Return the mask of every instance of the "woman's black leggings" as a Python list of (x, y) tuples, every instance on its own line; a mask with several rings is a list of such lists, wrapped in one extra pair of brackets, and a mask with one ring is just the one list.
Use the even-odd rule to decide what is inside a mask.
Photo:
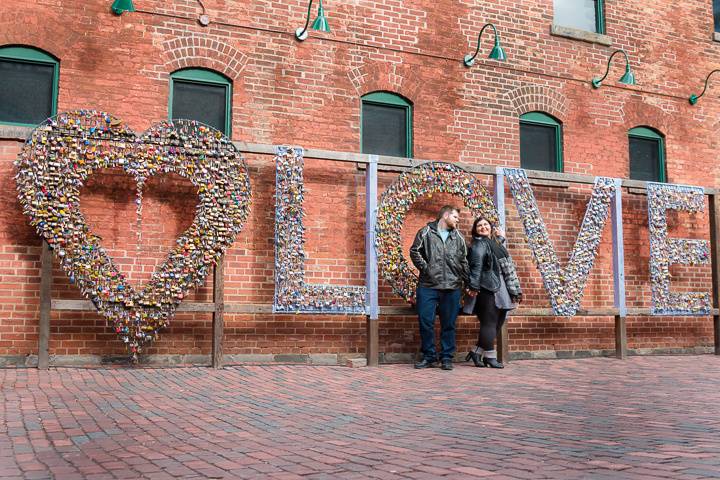
[(480, 323), (480, 327), (477, 345), (485, 351), (491, 351), (495, 349), (494, 346), (495, 340), (505, 321), (507, 314), (507, 310), (498, 309), (495, 304), (495, 295), (491, 292), (482, 290), (477, 293), (476, 305), (474, 310)]

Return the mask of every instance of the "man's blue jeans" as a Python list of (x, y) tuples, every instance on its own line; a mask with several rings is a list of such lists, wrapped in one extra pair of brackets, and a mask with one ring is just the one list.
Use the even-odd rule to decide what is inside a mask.
[(432, 361), (437, 361), (434, 331), (434, 323), (436, 310), (440, 317), (441, 329), (440, 339), (441, 345), (440, 359), (452, 359), (456, 348), (456, 320), (459, 312), (461, 295), (461, 289), (451, 290), (439, 290), (418, 286), (416, 293), (416, 305), (418, 312), (419, 325), (421, 340), (421, 349), (425, 360)]

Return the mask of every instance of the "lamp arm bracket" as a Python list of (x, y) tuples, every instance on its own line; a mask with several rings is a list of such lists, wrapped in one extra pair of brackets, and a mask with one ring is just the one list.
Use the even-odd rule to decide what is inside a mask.
[(483, 26), (478, 35), (477, 44), (476, 50), (474, 54), (469, 60), (474, 60), (477, 56), (479, 52), (481, 44), (481, 39), (483, 34), (486, 29), (486, 28), (491, 27), (493, 30), (496, 39), (497, 37), (497, 31), (495, 26), (491, 23), (488, 23)]
[(308, 7), (306, 23), (303, 29), (299, 34), (300, 35), (304, 34), (306, 32), (309, 25), (311, 12), (313, 1), (314, 0), (310, 0)]
[(626, 61), (626, 65), (630, 64), (629, 63), (629, 58), (627, 54), (624, 50), (625, 49), (619, 49), (614, 51), (611, 55), (608, 60), (605, 74), (598, 81), (597, 79), (597, 83), (600, 83), (608, 76), (611, 63), (613, 58), (616, 54), (620, 53), (624, 54)]
[(715, 73), (720, 71), (720, 69), (715, 69), (708, 74), (705, 80), (704, 87), (700, 95), (696, 96), (696, 100), (703, 96), (705, 93), (707, 89), (710, 77)]

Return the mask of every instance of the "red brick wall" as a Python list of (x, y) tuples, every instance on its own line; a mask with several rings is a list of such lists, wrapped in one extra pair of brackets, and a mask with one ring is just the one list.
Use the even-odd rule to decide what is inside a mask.
[[(166, 117), (169, 73), (187, 66), (214, 68), (233, 80), (233, 139), (254, 143), (295, 144), (310, 148), (357, 152), (359, 148), (359, 96), (371, 91), (388, 90), (402, 94), (414, 103), (414, 149), (416, 158), (511, 166), (519, 166), (519, 114), (543, 109), (563, 122), (565, 172), (620, 177), (628, 176), (627, 130), (638, 125), (652, 126), (665, 134), (669, 182), (718, 187), (716, 145), (720, 109), (715, 82), (697, 106), (689, 107), (686, 97), (701, 90), (704, 77), (720, 61), (720, 43), (712, 42), (712, 2), (691, 0), (634, 2), (606, 1), (606, 25), (612, 48), (550, 35), (552, 4), (551, 0), (326, 2), (332, 34), (312, 33), (306, 42), (296, 42), (291, 33), (304, 22), (306, 2), (240, 2), (204, 0), (212, 23), (205, 29), (195, 22), (200, 10), (196, 0), (136, 0), (137, 12), (116, 17), (109, 13), (110, 0), (90, 2), (68, 0), (52, 5), (36, 0), (7, 0), (0, 11), (0, 45), (30, 45), (46, 50), (61, 59), (59, 111), (89, 107), (112, 112), (138, 131)], [(96, 176), (83, 193), (83, 210), (134, 283), (142, 283), (189, 219), (193, 208), (193, 190), (177, 179), (154, 179), (146, 196), (140, 246), (135, 231), (133, 186), (120, 174)], [(364, 173), (340, 164), (308, 160), (305, 173), (308, 281), (360, 285), (364, 283)], [(0, 139), (0, 182), (6, 195), (0, 197), (0, 356), (36, 353), (40, 243), (15, 201), (12, 162), (22, 144), (12, 139)], [(226, 319), (226, 353), (358, 353), (366, 348), (363, 317), (295, 315), (234, 315)], [(254, 195), (250, 219), (226, 258), (226, 301), (271, 304), (273, 292), (274, 164), (271, 156), (247, 155)], [(514, 318), (510, 328), (513, 351), (606, 349), (613, 347), (613, 318)], [(627, 321), (630, 348), (705, 347), (713, 342), (710, 318), (633, 317)], [(58, 354), (123, 354), (123, 347), (95, 313), (53, 313), (50, 352)], [(632, 307), (649, 307), (647, 215), (645, 196), (624, 195), (628, 304)], [(535, 187), (535, 193), (561, 259), (566, 260), (585, 210), (589, 187)], [(149, 353), (209, 353), (210, 316), (179, 314)], [(549, 306), (540, 278), (530, 258), (511, 198), (507, 198), (511, 250), (519, 264), (528, 306)], [(583, 307), (601, 307), (613, 304), (609, 225), (584, 296)], [(418, 343), (414, 317), (383, 316), (380, 321), (381, 352), (414, 352)], [(496, 23), (509, 58), (504, 64), (481, 59), (469, 70), (460, 59), (474, 48), (479, 29), (487, 21)], [(621, 89), (615, 80), (624, 72), (617, 56), (604, 87), (594, 92), (588, 80), (603, 73), (608, 54), (620, 46), (628, 52), (639, 85)], [(671, 218), (671, 234), (708, 239), (707, 215), (679, 214)], [(709, 290), (710, 267), (673, 268), (674, 288)], [(445, 199), (436, 197), (415, 206), (404, 228), (405, 244)], [(475, 318), (462, 317), (459, 328), (459, 348), (470, 346), (476, 331)], [(78, 298), (77, 289), (57, 270), (53, 294), (60, 298)], [(400, 304), (382, 283), (381, 304)], [(194, 300), (210, 301), (209, 285), (192, 296)], [(396, 174), (382, 173), (381, 190)], [(490, 38), (483, 39), (483, 51), (491, 46)], [(463, 216), (465, 229), (472, 220)]]

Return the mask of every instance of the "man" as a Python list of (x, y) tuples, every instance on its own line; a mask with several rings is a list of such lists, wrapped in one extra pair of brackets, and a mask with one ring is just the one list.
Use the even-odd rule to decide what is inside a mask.
[(465, 240), (456, 228), (459, 222), (459, 209), (452, 206), (443, 206), (440, 210), (436, 221), (429, 223), (417, 232), (415, 239), (410, 249), (410, 256), (413, 263), (418, 269), (420, 273), (416, 296), (423, 359), (414, 366), (419, 369), (437, 366), (437, 355), (435, 345), (434, 327), (436, 310), (439, 314), (441, 326), (441, 345), (440, 360), (442, 370), (453, 370), (452, 358), (456, 348), (455, 327), (460, 302), (463, 283), (468, 281), (469, 273)]

